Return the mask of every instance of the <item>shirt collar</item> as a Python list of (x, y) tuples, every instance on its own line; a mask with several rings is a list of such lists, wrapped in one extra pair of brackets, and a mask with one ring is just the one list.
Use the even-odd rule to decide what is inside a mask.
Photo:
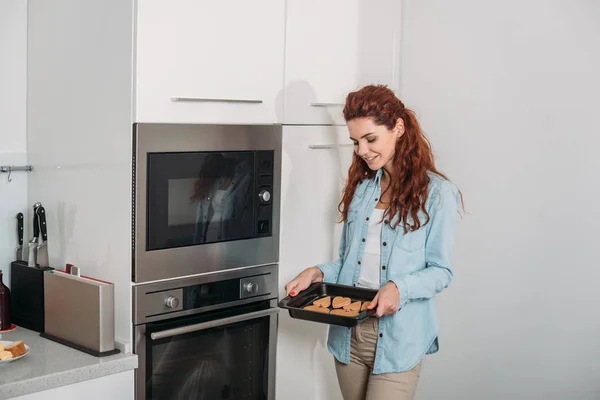
[(383, 168), (382, 168), (378, 170), (375, 177), (375, 182), (379, 187), (380, 183), (380, 180), (383, 173)]

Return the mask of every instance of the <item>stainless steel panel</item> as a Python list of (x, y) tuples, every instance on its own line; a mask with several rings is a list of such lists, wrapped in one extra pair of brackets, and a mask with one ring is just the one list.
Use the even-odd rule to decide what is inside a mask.
[(114, 350), (114, 285), (93, 281), (78, 277), (56, 272), (49, 272), (45, 275), (44, 282), (45, 316), (45, 333), (99, 352)]
[[(262, 265), (279, 262), (279, 231), (281, 164), (281, 125), (199, 125), (177, 124), (135, 124), (134, 129), (134, 199), (133, 256), (134, 282), (139, 283), (154, 281), (242, 267)], [(246, 240), (240, 240), (152, 251), (146, 251), (147, 179), (147, 161), (148, 153), (157, 152), (224, 151), (243, 151), (245, 150), (274, 150), (274, 174), (272, 200), (273, 207), (272, 236)]]
[[(263, 300), (276, 299), (278, 295), (278, 265), (268, 265), (259, 267), (250, 267), (213, 273), (204, 274), (186, 278), (150, 283), (140, 284), (133, 286), (133, 319), (135, 325), (188, 315), (196, 314), (222, 308), (246, 304)], [(184, 287), (220, 281), (231, 279), (241, 279), (245, 281), (255, 279), (251, 282), (259, 282), (261, 293), (250, 298), (246, 298), (228, 303), (188, 310), (181, 309), (162, 313), (156, 311), (163, 309), (160, 300), (163, 292), (171, 292), (176, 293)], [(180, 296), (179, 300), (183, 300)]]
[[(183, 289), (176, 289), (174, 290), (168, 290), (147, 294), (144, 301), (141, 305), (143, 308), (142, 313), (147, 316), (157, 315), (179, 311), (183, 310)], [(169, 307), (168, 303), (170, 299), (175, 299), (178, 304), (175, 306)]]
[(269, 292), (270, 290), (268, 281), (269, 277), (264, 275), (262, 276), (257, 276), (245, 278), (240, 281), (240, 298), (246, 298), (258, 296)]

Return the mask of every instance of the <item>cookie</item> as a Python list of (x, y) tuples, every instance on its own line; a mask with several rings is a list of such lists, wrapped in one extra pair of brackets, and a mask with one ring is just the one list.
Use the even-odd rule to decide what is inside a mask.
[(315, 306), (328, 308), (331, 304), (331, 296), (327, 296), (320, 299), (314, 301), (313, 304)]
[(359, 301), (355, 302), (343, 307), (345, 311), (360, 311), (361, 307), (361, 302)]
[(354, 311), (350, 310), (347, 311), (343, 309), (333, 309), (330, 314), (338, 315), (348, 317), (354, 317), (359, 315), (358, 311)]
[(334, 298), (333, 301), (332, 305), (334, 309), (341, 308), (345, 306), (350, 305), (352, 301), (351, 302), (351, 298), (338, 296)]
[(368, 306), (369, 306), (371, 302), (370, 301), (366, 301), (364, 302), (363, 302), (361, 307), (360, 310), (361, 311), (362, 311), (366, 310)]
[(302, 309), (316, 312), (326, 313), (329, 313), (329, 309), (324, 307), (321, 307), (313, 305), (310, 305), (305, 307)]

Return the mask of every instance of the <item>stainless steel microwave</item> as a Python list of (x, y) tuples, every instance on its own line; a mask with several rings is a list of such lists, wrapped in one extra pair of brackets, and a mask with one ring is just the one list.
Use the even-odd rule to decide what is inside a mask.
[(277, 263), (279, 256), (279, 224), (282, 127), (277, 125), (142, 124), (134, 124), (133, 167), (132, 281), (137, 283), (176, 278), (231, 269)]

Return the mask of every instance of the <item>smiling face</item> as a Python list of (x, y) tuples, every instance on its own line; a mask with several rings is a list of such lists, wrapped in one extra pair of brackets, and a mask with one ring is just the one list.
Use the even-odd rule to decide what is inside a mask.
[(392, 171), (392, 163), (395, 152), (395, 148), (397, 141), (404, 133), (404, 125), (403, 121), (400, 117), (392, 130), (388, 129), (385, 125), (376, 125), (371, 118), (357, 118), (346, 122), (350, 133), (350, 138), (354, 144), (354, 152), (365, 161), (371, 170), (377, 170), (385, 167), (388, 172)]

